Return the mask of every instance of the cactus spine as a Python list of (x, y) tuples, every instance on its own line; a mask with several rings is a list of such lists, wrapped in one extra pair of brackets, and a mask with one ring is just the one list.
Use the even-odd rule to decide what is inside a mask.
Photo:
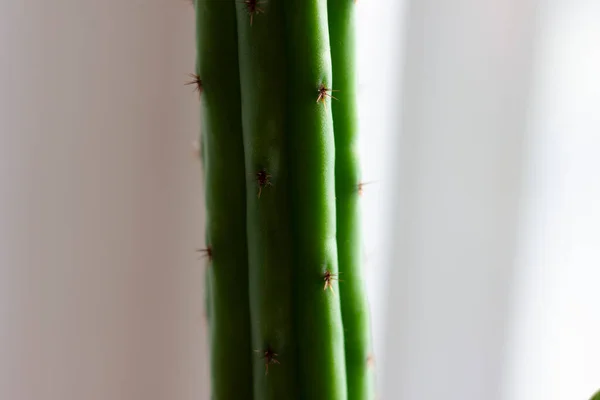
[[(202, 150), (206, 184), (208, 271), (207, 275), (211, 353), (212, 398), (219, 400), (257, 399), (368, 400), (375, 398), (368, 370), (369, 334), (368, 315), (360, 265), (358, 211), (359, 174), (356, 150), (356, 119), (353, 42), (353, 0), (230, 0), (195, 0), (197, 31), (197, 76), (201, 86)], [(332, 105), (333, 86), (340, 91), (340, 102)], [(338, 283), (338, 263), (343, 274), (343, 283)]]

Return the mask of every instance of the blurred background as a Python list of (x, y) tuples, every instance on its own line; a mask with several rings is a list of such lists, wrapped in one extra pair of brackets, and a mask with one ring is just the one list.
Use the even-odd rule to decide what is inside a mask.
[[(587, 400), (600, 386), (600, 6), (599, 0), (358, 0), (361, 145), (366, 186), (363, 201), (365, 265), (367, 269), (381, 399), (397, 400)], [(193, 8), (184, 0), (26, 1), (4, 0), (0, 2), (0, 400), (208, 400), (207, 342), (203, 314), (203, 263), (194, 251), (203, 243), (202, 175), (192, 144), (198, 133), (197, 95), (183, 85), (195, 65)]]

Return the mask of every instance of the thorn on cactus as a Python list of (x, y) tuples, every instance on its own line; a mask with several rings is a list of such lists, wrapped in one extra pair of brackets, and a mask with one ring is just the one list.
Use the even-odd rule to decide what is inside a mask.
[(338, 100), (336, 97), (332, 96), (331, 92), (335, 92), (339, 91), (334, 89), (328, 88), (323, 84), (322, 83), (318, 89), (318, 92), (317, 103), (321, 102), (324, 106), (325, 104), (327, 96), (333, 99)]
[(264, 1), (252, 0), (244, 0), (241, 2), (245, 5), (246, 9), (246, 10), (250, 17), (250, 26), (254, 25), (253, 24), (253, 19), (255, 15), (259, 14), (264, 13), (263, 9), (259, 7), (259, 4), (262, 4), (266, 2)]
[(371, 353), (369, 353), (366, 360), (367, 364), (368, 367), (371, 368), (375, 366), (375, 359), (373, 354)]
[(202, 254), (201, 258), (207, 258), (209, 262), (212, 261), (213, 255), (212, 247), (210, 246), (205, 247), (207, 248), (201, 249), (197, 249), (196, 251)]
[(323, 276), (324, 282), (324, 290), (325, 292), (328, 288), (334, 293), (332, 281), (336, 280), (340, 281), (339, 280), (338, 278), (338, 274), (335, 274), (328, 270), (326, 270)]
[(357, 184), (357, 189), (359, 196), (362, 196), (363, 192), (363, 188), (366, 184), (367, 185), (374, 183), (375, 182), (359, 182), (358, 186)]
[(280, 364), (280, 362), (275, 358), (279, 355), (273, 351), (269, 345), (265, 350), (255, 350), (255, 352), (263, 354), (261, 356), (265, 363), (265, 375), (268, 375), (269, 365), (272, 364)]
[(259, 187), (258, 194), (258, 199), (261, 196), (263, 188), (267, 186), (272, 186), (271, 182), (270, 181), (271, 175), (267, 173), (267, 172), (264, 168), (262, 169), (256, 173), (256, 180)]
[(196, 74), (188, 74), (188, 76), (192, 79), (184, 84), (187, 85), (194, 85), (194, 91), (201, 93), (203, 87), (202, 86), (202, 81), (198, 75)]
[(197, 140), (196, 140), (192, 142), (193, 152), (193, 156), (196, 158), (200, 158), (201, 156), (201, 149), (200, 142)]

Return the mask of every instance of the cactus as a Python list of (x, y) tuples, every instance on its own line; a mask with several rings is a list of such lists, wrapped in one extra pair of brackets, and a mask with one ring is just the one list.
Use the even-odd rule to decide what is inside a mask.
[(598, 391), (594, 394), (590, 400), (600, 400), (600, 390)]
[(363, 278), (361, 260), (359, 206), (358, 198), (362, 193), (363, 183), (360, 179), (357, 145), (357, 118), (355, 65), (354, 20), (355, 5), (352, 1), (342, 0), (328, 0), (329, 27), (333, 70), (333, 84), (343, 97), (343, 101), (332, 102), (335, 144), (335, 166), (338, 256), (340, 273), (343, 277), (344, 284), (340, 286), (343, 324), (345, 329), (345, 350), (349, 400), (366, 400), (374, 390), (373, 366), (374, 362), (371, 352), (369, 315)]
[(210, 329), (212, 399), (262, 399), (373, 400), (368, 312), (361, 270), (358, 201), (361, 186), (356, 148), (356, 120), (353, 23), (354, 0), (195, 0), (197, 35), (197, 69), (190, 83), (200, 92), (202, 156), (206, 180), (206, 247), (202, 250), (207, 261), (207, 313)]

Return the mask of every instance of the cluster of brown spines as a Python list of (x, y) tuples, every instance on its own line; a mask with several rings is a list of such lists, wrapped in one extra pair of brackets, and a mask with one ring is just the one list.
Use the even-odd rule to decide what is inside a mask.
[(258, 198), (260, 198), (262, 193), (263, 188), (267, 186), (272, 186), (271, 181), (270, 182), (271, 175), (263, 168), (258, 171), (255, 176), (258, 187)]
[(245, 6), (246, 10), (250, 17), (250, 23), (251, 27), (253, 24), (253, 20), (255, 15), (259, 14), (264, 13), (264, 11), (259, 5), (264, 3), (264, 1), (252, 0), (243, 0), (242, 2)]
[(333, 287), (333, 283), (334, 279), (339, 281), (338, 274), (333, 273), (329, 270), (326, 270), (323, 276), (324, 284), (324, 290), (325, 292), (328, 288), (329, 289), (333, 292), (334, 292)]
[(363, 194), (363, 190), (365, 185), (368, 185), (373, 183), (375, 182), (359, 182), (357, 186), (357, 191), (359, 196), (362, 196)]
[(260, 353), (261, 357), (264, 361), (265, 365), (265, 375), (268, 375), (269, 367), (269, 365), (274, 364), (280, 364), (276, 357), (279, 355), (269, 346), (264, 350), (255, 350), (255, 352)]
[(338, 91), (330, 88), (328, 88), (323, 84), (321, 84), (318, 89), (318, 96), (316, 102), (325, 105), (326, 98), (328, 97), (337, 100), (339, 100), (330, 93)]
[(196, 91), (201, 94), (203, 88), (202, 84), (202, 80), (200, 79), (199, 75), (195, 74), (189, 74), (187, 75), (190, 77), (190, 80), (184, 84), (187, 85), (193, 85), (194, 89), (194, 91)]
[(201, 249), (197, 249), (196, 251), (200, 253), (202, 258), (206, 258), (209, 262), (211, 262), (213, 257), (213, 251), (211, 246), (210, 245), (205, 248)]

